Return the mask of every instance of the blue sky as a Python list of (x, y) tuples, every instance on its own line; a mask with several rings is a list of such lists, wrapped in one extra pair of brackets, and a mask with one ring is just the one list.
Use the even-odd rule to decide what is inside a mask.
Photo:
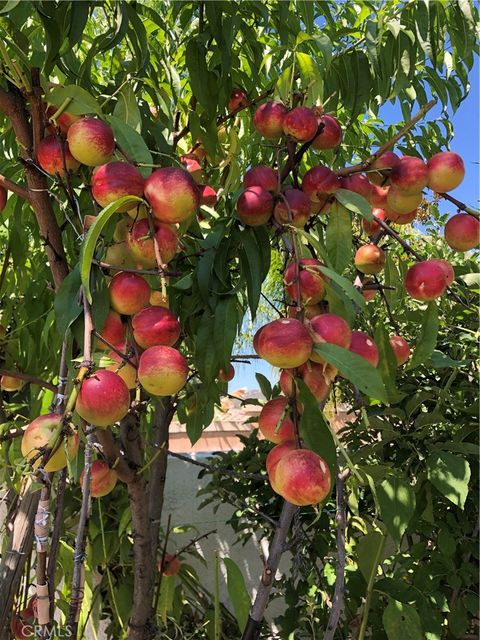
[[(480, 124), (479, 112), (480, 108), (480, 64), (477, 56), (473, 69), (470, 74), (471, 89), (467, 98), (460, 106), (455, 114), (450, 114), (450, 118), (453, 125), (455, 134), (450, 149), (460, 154), (464, 160), (466, 171), (466, 177), (460, 186), (451, 193), (459, 200), (473, 207), (479, 207), (480, 195), (479, 166)], [(229, 384), (229, 391), (233, 391), (246, 386), (249, 390), (259, 388), (255, 378), (256, 371), (264, 374), (272, 383), (276, 382), (276, 376), (272, 367), (264, 361), (252, 359), (251, 364), (244, 364), (234, 363), (236, 374), (233, 380)], [(381, 115), (385, 122), (398, 122), (402, 121), (401, 111), (397, 105), (386, 104), (383, 108)], [(444, 202), (441, 207), (441, 211), (455, 213), (455, 207), (449, 203)], [(436, 107), (428, 114), (429, 119), (440, 113), (442, 107)], [(249, 353), (254, 352), (253, 347)]]

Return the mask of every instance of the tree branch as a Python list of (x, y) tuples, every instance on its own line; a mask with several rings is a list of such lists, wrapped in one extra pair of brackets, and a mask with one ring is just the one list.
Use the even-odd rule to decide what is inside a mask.
[(344, 605), (345, 564), (345, 537), (346, 519), (345, 496), (345, 482), (350, 473), (350, 469), (338, 470), (336, 484), (336, 512), (337, 534), (337, 564), (335, 590), (327, 628), (323, 640), (334, 640), (335, 634)]
[(57, 388), (56, 385), (33, 376), (15, 371), (5, 370), (7, 369), (0, 368), (0, 376), (7, 376), (40, 386), (56, 393)]
[(469, 207), (464, 203), (447, 193), (438, 193), (437, 195), (446, 200), (456, 205), (458, 209), (463, 211), (477, 218), (480, 216), (480, 213), (476, 211)]
[(0, 175), (0, 186), (7, 190), (12, 192), (19, 196), (28, 202), (30, 202), (30, 196), (28, 190), (14, 182), (2, 175)]

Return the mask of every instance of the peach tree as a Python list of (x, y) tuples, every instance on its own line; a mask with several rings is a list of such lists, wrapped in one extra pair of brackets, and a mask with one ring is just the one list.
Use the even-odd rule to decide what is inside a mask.
[[(137, 640), (158, 637), (253, 638), (273, 636), (263, 621), (282, 554), (292, 552), (292, 572), (276, 584), (286, 603), (279, 637), (333, 637), (420, 638), (466, 637), (475, 614), (474, 539), (479, 530), (475, 494), (472, 342), (478, 212), (449, 193), (473, 173), (457, 152), (447, 150), (454, 136), (449, 117), (466, 97), (475, 54), (476, 7), (468, 1), (359, 3), (311, 2), (23, 2), (7, 0), (0, 6), (0, 125), (2, 132), (0, 167), (1, 422), (3, 537), (0, 567), (0, 627), (3, 637), (82, 637), (104, 619), (108, 636)], [(238, 363), (256, 357), (280, 369), (276, 380), (257, 377), (265, 397), (256, 430), (241, 453), (218, 456), (203, 471), (212, 475), (209, 500), (243, 505), (231, 522), (243, 538), (262, 531), (270, 538), (270, 551), (252, 604), (238, 566), (222, 559), (226, 566), (231, 609), (209, 594), (185, 559), (196, 543), (174, 552), (169, 546), (171, 523), (161, 528), (170, 423), (179, 419), (194, 445), (211, 421)], [(401, 122), (383, 122), (382, 108), (388, 102), (398, 105)]]

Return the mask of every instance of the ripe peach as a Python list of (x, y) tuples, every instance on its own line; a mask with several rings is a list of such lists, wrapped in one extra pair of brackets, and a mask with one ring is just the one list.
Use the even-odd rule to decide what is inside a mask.
[(294, 440), (275, 445), (266, 456), (266, 468), (269, 481), (271, 486), (276, 492), (275, 477), (275, 473), (276, 467), (280, 459), (289, 452), (298, 448)]
[(278, 140), (283, 134), (283, 121), (285, 116), (288, 112), (288, 109), (281, 103), (272, 101), (262, 104), (257, 108), (253, 117), (253, 124), (258, 133), (259, 133), (264, 137), (271, 140)]
[(371, 188), (370, 197), (369, 201), (372, 207), (380, 209), (386, 209), (388, 202), (388, 194), (390, 187), (388, 186), (381, 186), (371, 183)]
[[(102, 460), (96, 460), (91, 463), (90, 490), (90, 496), (98, 498), (103, 497), (109, 494), (115, 488), (118, 478), (116, 471), (110, 468), (107, 462)], [(83, 490), (85, 472), (83, 469), (80, 476), (80, 484)]]
[(72, 156), (79, 162), (88, 166), (98, 166), (108, 162), (115, 150), (115, 142), (113, 132), (110, 126), (104, 122), (96, 118), (90, 117), (84, 117), (72, 124), (69, 128), (67, 134), (67, 139)]
[(270, 192), (258, 186), (254, 186), (246, 189), (239, 197), (237, 201), (237, 213), (240, 219), (245, 225), (254, 226), (259, 226), (265, 224), (270, 219), (273, 209), (273, 198)]
[(430, 262), (438, 264), (443, 270), (446, 278), (446, 283), (447, 287), (451, 285), (455, 279), (455, 274), (454, 270), (452, 266), (448, 260), (444, 259), (431, 259)]
[(132, 320), (133, 333), (135, 340), (139, 346), (145, 349), (157, 345), (165, 345), (171, 347), (178, 341), (181, 331), (181, 326), (174, 314), (170, 311), (160, 306), (154, 306), (143, 309), (134, 316)]
[(276, 487), (275, 491), (279, 493), (286, 501), (298, 506), (304, 506), (317, 504), (321, 502), (329, 495), (331, 488), (331, 475), (328, 466), (322, 457), (310, 450), (304, 449), (296, 449), (282, 455), (275, 467), (274, 480)]
[(0, 186), (0, 212), (4, 210), (5, 206), (6, 206), (8, 193), (6, 189)]
[(376, 234), (381, 228), (380, 224), (377, 221), (376, 223), (375, 218), (385, 221), (387, 217), (386, 212), (382, 209), (376, 208), (372, 210), (372, 212), (374, 219), (373, 221), (368, 221), (362, 217), (361, 224), (362, 228), (368, 236), (372, 236)]
[(449, 219), (446, 224), (444, 234), (446, 243), (454, 250), (461, 252), (468, 251), (477, 247), (480, 240), (480, 221), (474, 216), (467, 214), (456, 214)]
[(111, 307), (118, 313), (124, 315), (134, 315), (142, 309), (149, 303), (150, 293), (150, 287), (147, 281), (141, 275), (127, 272), (120, 272), (115, 274), (109, 284), (109, 290)]
[(401, 366), (409, 359), (411, 351), (410, 347), (408, 343), (403, 337), (399, 336), (392, 336), (389, 340), (391, 346), (396, 358), (397, 366)]
[[(402, 214), (404, 215), (409, 213), (414, 209), (415, 211), (422, 201), (423, 197), (422, 193), (407, 194), (403, 191), (391, 186), (387, 195), (387, 200), (388, 210), (398, 214)], [(393, 218), (389, 213), (389, 217)]]
[[(298, 377), (302, 379), (313, 395), (319, 401), (324, 400), (328, 394), (329, 388), (329, 381), (326, 377), (324, 371), (324, 366), (312, 361), (308, 361), (305, 364), (300, 366), (297, 371)], [(289, 370), (285, 369), (281, 371), (279, 382), (280, 388), (285, 395), (290, 396), (294, 394), (294, 370)]]
[(265, 325), (258, 330), (254, 336), (253, 345), (256, 352), (259, 356), (274, 366), (287, 369), (291, 368), (295, 368), (305, 363), (310, 356), (312, 349), (313, 343), (308, 331), (304, 325), (298, 320), (291, 318), (283, 318), (271, 322)]
[[(126, 334), (126, 327), (122, 322), (120, 316), (117, 312), (110, 310), (107, 316), (103, 327), (99, 332), (102, 337), (114, 346), (125, 344)], [(98, 343), (98, 348), (103, 349), (109, 349), (109, 347), (99, 340)]]
[(361, 272), (365, 274), (376, 274), (383, 270), (386, 259), (384, 251), (375, 244), (371, 243), (360, 247), (355, 254), (354, 261), (356, 268)]
[(230, 381), (234, 378), (235, 374), (235, 370), (232, 364), (229, 364), (228, 370), (224, 372), (224, 369), (220, 369), (219, 373), (218, 374), (218, 380), (221, 382), (225, 383)]
[(465, 168), (462, 158), (457, 154), (453, 152), (442, 152), (436, 154), (429, 159), (427, 163), (428, 175), (428, 187), (438, 193), (444, 193), (452, 190), (459, 186), (463, 180), (465, 175)]
[(262, 165), (258, 165), (248, 170), (244, 175), (243, 182), (244, 189), (251, 187), (257, 186), (271, 192), (276, 192), (278, 189), (278, 174), (270, 167)]
[(153, 214), (159, 222), (170, 224), (179, 223), (188, 219), (197, 211), (200, 200), (200, 195), (197, 187), (191, 175), (185, 170), (175, 167), (165, 167), (155, 171), (145, 180), (144, 195), (152, 207)]
[(208, 185), (199, 185), (200, 199), (200, 205), (214, 206), (217, 202), (217, 193), (214, 188)]
[(23, 456), (29, 460), (36, 459), (33, 463), (33, 468), (38, 468), (42, 461), (42, 452), (49, 444), (56, 450), (50, 457), (44, 468), (45, 472), (52, 472), (60, 470), (67, 466), (67, 460), (73, 460), (77, 454), (79, 443), (79, 438), (77, 433), (67, 436), (66, 441), (49, 442), (62, 425), (62, 416), (57, 414), (47, 414), (38, 417), (29, 424), (24, 432), (21, 443), (21, 451)]
[(368, 201), (370, 201), (372, 193), (372, 186), (368, 178), (363, 175), (359, 173), (355, 173), (351, 175), (340, 179), (340, 188), (349, 190), (358, 194), (365, 198)]
[[(418, 194), (427, 185), (429, 174), (427, 166), (423, 160), (417, 157), (407, 155), (401, 157), (392, 169), (390, 176), (390, 181), (391, 185), (402, 191), (407, 195)], [(411, 210), (415, 207), (410, 207), (409, 210)]]
[[(126, 196), (136, 196), (141, 198), (143, 196), (144, 182), (143, 176), (135, 166), (127, 162), (114, 161), (102, 165), (95, 168), (92, 175), (92, 181), (91, 185), (93, 197), (102, 208), (119, 199)], [(133, 207), (131, 202), (122, 206), (118, 211), (126, 212)]]
[[(314, 304), (318, 302), (324, 297), (325, 291), (325, 278), (320, 270), (322, 263), (313, 258), (306, 258), (299, 261), (299, 270), (298, 275), (295, 261), (289, 264), (285, 272), (283, 281), (289, 296), (298, 303), (303, 302), (303, 303)], [(298, 283), (299, 285), (301, 300), (297, 300), (298, 296)]]
[(295, 140), (301, 142), (305, 142), (313, 139), (318, 129), (318, 119), (312, 109), (304, 106), (298, 106), (289, 111), (283, 118), (283, 130), (286, 135), (290, 135)]
[[(383, 154), (372, 163), (372, 169), (393, 169), (393, 167), (397, 165), (400, 159), (393, 151), (387, 151)], [(379, 172), (369, 172), (369, 178), (371, 182), (377, 185), (382, 185), (386, 180), (386, 173), (385, 175)]]
[(277, 444), (295, 439), (295, 427), (291, 417), (291, 413), (288, 398), (280, 396), (267, 402), (263, 407), (259, 415), (258, 422), (259, 430), (266, 439)]
[(317, 150), (325, 150), (337, 147), (342, 142), (343, 135), (341, 127), (337, 119), (325, 113), (320, 119), (320, 123), (324, 125), (322, 132), (315, 138), (312, 144), (312, 147)]
[(188, 363), (184, 356), (177, 350), (171, 347), (170, 346), (153, 346), (147, 349), (140, 357), (138, 372), (138, 379), (145, 390), (150, 393), (157, 396), (165, 396), (174, 395), (180, 391), (187, 381), (188, 373)]
[(291, 224), (298, 229), (304, 227), (311, 214), (311, 203), (307, 195), (301, 190), (292, 188), (285, 191), (282, 197), (276, 202), (273, 214), (276, 221), (280, 224)]
[(127, 414), (130, 404), (130, 395), (127, 385), (119, 375), (109, 370), (98, 370), (82, 382), (76, 402), (76, 411), (87, 423), (100, 428), (105, 428), (122, 419)]
[[(136, 388), (137, 371), (133, 365), (122, 359), (123, 358), (114, 351), (110, 351), (108, 355), (109, 359), (114, 361), (115, 363), (105, 368), (114, 372), (120, 376), (123, 379), (129, 390)], [(128, 359), (137, 365), (137, 359), (135, 355), (131, 355)]]
[(447, 287), (447, 274), (444, 265), (439, 264), (437, 260), (425, 260), (414, 265), (408, 269), (404, 279), (404, 285), (408, 294), (414, 299), (422, 301), (430, 301), (442, 296)]
[(325, 201), (325, 195), (334, 193), (340, 186), (340, 182), (336, 174), (327, 167), (321, 166), (314, 166), (305, 173), (302, 183), (302, 190), (304, 191), (311, 201), (316, 202)]
[(187, 154), (181, 156), (180, 161), (190, 175), (197, 184), (201, 184), (203, 176), (203, 171), (201, 166), (197, 158), (194, 154)]
[(69, 148), (68, 143), (61, 140), (56, 136), (50, 135), (40, 141), (37, 150), (37, 159), (38, 163), (43, 170), (51, 175), (56, 175), (65, 176), (66, 172), (74, 172), (79, 168), (80, 164), (71, 154)]
[(2, 375), (0, 379), (0, 388), (2, 391), (13, 392), (19, 391), (25, 385), (25, 381), (14, 377), (6, 375)]
[[(157, 266), (153, 239), (151, 234), (149, 221), (145, 218), (134, 223), (126, 237), (126, 245), (134, 259), (149, 269)], [(163, 224), (154, 219), (153, 224), (155, 231), (155, 235), (159, 249), (162, 261), (166, 264), (171, 261), (179, 250), (178, 236), (174, 226), (167, 224)]]
[[(314, 344), (321, 344), (325, 343), (334, 344), (343, 348), (348, 349), (350, 345), (352, 332), (347, 322), (341, 317), (332, 313), (325, 313), (316, 316), (310, 320), (309, 324), (310, 334)], [(315, 362), (323, 363), (324, 359), (313, 350), (310, 358)]]
[(241, 89), (237, 88), (232, 90), (229, 98), (227, 107), (229, 112), (234, 111), (247, 104), (248, 100), (246, 93)]
[(352, 331), (351, 338), (351, 343), (349, 349), (352, 352), (362, 357), (372, 364), (376, 368), (379, 361), (379, 355), (377, 346), (373, 339), (367, 334), (361, 331)]
[(181, 565), (179, 558), (169, 553), (165, 553), (164, 560), (163, 558), (163, 563), (160, 567), (161, 572), (164, 576), (169, 577), (176, 575), (180, 571)]

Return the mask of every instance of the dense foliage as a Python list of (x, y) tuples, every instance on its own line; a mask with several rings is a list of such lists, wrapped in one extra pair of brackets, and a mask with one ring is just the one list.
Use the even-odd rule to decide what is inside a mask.
[[(27, 374), (28, 383), (16, 392), (0, 392), (0, 484), (7, 508), (0, 568), (0, 634), (8, 634), (12, 613), (25, 608), (43, 554), (32, 551), (33, 522), (40, 494), (49, 500), (55, 517), (48, 572), (52, 610), (60, 630), (75, 612), (80, 564), (86, 565), (85, 588), (78, 633), (107, 619), (107, 637), (235, 638), (246, 621), (246, 597), (237, 566), (227, 566), (232, 607), (221, 606), (187, 562), (195, 547), (185, 549), (179, 576), (163, 576), (159, 570), (170, 532), (160, 530), (169, 423), (175, 413), (195, 443), (228, 388), (217, 375), (250, 339), (250, 328), (277, 316), (262, 294), (287, 314), (281, 281), (293, 244), (279, 225), (244, 226), (235, 214), (243, 176), (252, 165), (265, 164), (281, 172), (292, 159), (292, 146), (268, 142), (256, 132), (251, 119), (257, 105), (272, 97), (287, 104), (320, 105), (342, 123), (343, 141), (339, 147), (319, 153), (307, 147), (284, 177), (292, 185), (319, 162), (337, 170), (366, 161), (423, 107), (426, 113), (395, 145), (396, 152), (428, 158), (450, 145), (453, 133), (449, 117), (466, 97), (476, 49), (477, 12), (472, 2), (315, 2), (296, 0), (285, 2), (60, 2), (7, 0), (0, 5), (0, 171), (3, 179), (26, 187), (12, 190), (0, 219), (0, 298), (1, 302), (0, 369)], [(355, 371), (347, 358), (344, 376), (336, 378), (324, 412), (305, 389), (299, 388), (305, 411), (299, 428), (309, 447), (328, 457), (331, 468), (346, 469), (346, 600), (335, 638), (461, 638), (472, 632), (477, 611), (478, 507), (475, 353), (476, 255), (452, 253), (441, 238), (448, 213), (439, 213), (438, 196), (428, 191), (413, 227), (397, 227), (408, 249), (388, 235), (380, 241), (388, 256), (385, 270), (375, 281), (381, 291), (367, 304), (355, 288), (354, 252), (365, 240), (360, 220), (372, 218), (369, 203), (344, 191), (338, 215), (314, 216), (306, 227), (294, 233), (297, 257), (317, 256), (330, 268), (326, 299), (331, 310), (374, 337), (380, 349), (379, 371)], [(99, 207), (91, 198), (91, 170), (85, 166), (63, 178), (47, 175), (38, 168), (35, 151), (43, 135), (45, 103), (55, 112), (98, 116), (112, 127), (117, 144), (116, 158), (132, 160), (146, 178), (157, 167), (181, 166), (179, 157), (192, 151), (202, 154), (203, 181), (218, 190), (218, 203), (201, 207), (200, 214), (180, 224), (181, 248), (164, 273), (144, 274), (150, 286), (167, 300), (182, 327), (182, 349), (191, 370), (186, 386), (172, 398), (153, 398), (136, 385), (131, 413), (119, 427), (92, 435), (73, 410), (77, 385), (72, 382), (91, 355), (97, 367), (104, 356), (95, 337), (90, 355), (87, 294), (90, 288), (93, 326), (101, 332), (110, 308), (107, 288), (112, 249), (122, 242), (118, 206)], [(286, 604), (285, 614), (277, 622), (282, 638), (319, 638), (328, 624), (337, 577), (336, 491), (321, 507), (304, 507), (295, 516), (291, 539), (292, 571), (276, 585)], [(241, 453), (218, 456), (212, 463), (208, 500), (235, 504), (232, 536), (272, 535), (272, 520), (277, 520), (282, 502), (268, 484), (263, 465), (269, 446), (252, 434)], [(62, 474), (33, 473), (21, 452), (19, 437), (27, 423), (58, 405), (55, 387), (74, 401), (67, 414), (81, 435), (80, 453)], [(455, 267), (456, 282), (445, 296), (427, 305), (409, 299), (401, 281), (414, 260), (408, 246), (426, 257), (448, 258)], [(78, 479), (92, 449), (118, 470), (120, 481), (110, 495), (92, 501), (84, 558), (80, 528), (85, 516)], [(403, 335), (414, 348), (411, 362), (401, 369), (395, 368), (388, 335)], [(28, 522), (14, 573), (7, 564), (23, 517)], [(337, 407), (347, 408), (351, 419), (334, 437), (328, 424)], [(389, 101), (400, 104), (403, 122), (383, 123), (380, 108)], [(241, 87), (247, 102), (234, 110), (228, 107), (231, 91)], [(279, 393), (274, 381), (258, 380), (267, 399)], [(435, 97), (442, 109), (431, 119), (426, 106)], [(223, 482), (222, 467), (239, 474), (228, 486)], [(88, 217), (93, 214), (98, 219), (87, 234)]]

